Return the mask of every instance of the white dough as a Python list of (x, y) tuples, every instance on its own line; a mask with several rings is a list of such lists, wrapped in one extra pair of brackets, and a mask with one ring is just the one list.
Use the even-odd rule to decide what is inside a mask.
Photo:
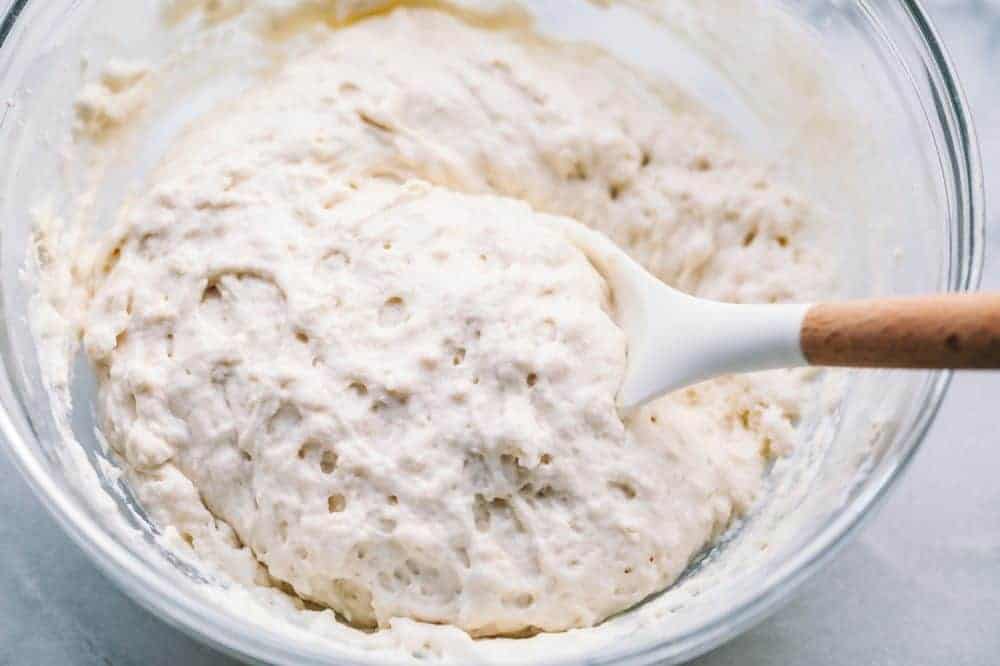
[(591, 626), (668, 586), (695, 556), (756, 500), (769, 458), (789, 452), (806, 393), (798, 374), (782, 373), (717, 380), (666, 398), (623, 421), (613, 404), (625, 365), (624, 335), (611, 318), (607, 284), (549, 221), (548, 214), (569, 216), (605, 233), (659, 276), (683, 290), (724, 300), (765, 302), (808, 298), (825, 287), (825, 264), (804, 239), (819, 218), (808, 202), (743, 161), (721, 135), (678, 98), (594, 49), (548, 44), (519, 32), (485, 31), (433, 10), (400, 10), (351, 25), (191, 127), (144, 192), (126, 208), (96, 267), (84, 344), (99, 371), (103, 432), (126, 461), (130, 481), (155, 520), (179, 531), (198, 553), (217, 551), (220, 534), (231, 547), (248, 549), (261, 566), (240, 559), (239, 581), (282, 586), (304, 600), (332, 608), (354, 625), (387, 627), (392, 617), (451, 624), (479, 637)]

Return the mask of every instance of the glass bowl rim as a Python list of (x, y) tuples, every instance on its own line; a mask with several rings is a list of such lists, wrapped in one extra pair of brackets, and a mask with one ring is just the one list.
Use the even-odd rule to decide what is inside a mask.
[[(238, 656), (281, 663), (287, 658), (315, 658), (318, 663), (329, 663), (319, 654), (295, 654), (246, 625), (224, 615), (207, 601), (179, 592), (141, 560), (107, 535), (51, 478), (20, 435), (5, 406), (0, 409), (0, 439), (19, 473), (55, 520), (102, 572), (138, 603), (162, 619), (202, 641)], [(952, 377), (951, 371), (931, 372), (919, 416), (900, 437), (904, 452), (876, 478), (870, 478), (863, 489), (799, 551), (784, 560), (745, 598), (708, 616), (705, 622), (667, 641), (654, 640), (628, 649), (601, 650), (589, 663), (617, 663), (624, 658), (638, 665), (697, 656), (755, 624), (778, 606), (800, 584), (826, 563), (846, 544), (878, 506), (912, 461), (939, 409)], [(950, 155), (958, 198), (954, 233), (950, 234), (948, 291), (974, 291), (980, 285), (984, 256), (985, 224), (985, 197), (978, 144), (969, 108), (951, 61), (919, 0), (896, 0), (914, 29), (937, 78), (931, 82), (942, 103), (935, 118), (958, 152)], [(4, 45), (29, 0), (11, 0), (0, 23), (0, 50)], [(556, 659), (548, 664), (576, 663)], [(342, 664), (365, 664), (344, 659)]]

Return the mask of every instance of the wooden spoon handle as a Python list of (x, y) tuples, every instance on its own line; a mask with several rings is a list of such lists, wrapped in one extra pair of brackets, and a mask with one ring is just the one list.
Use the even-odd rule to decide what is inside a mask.
[(813, 365), (831, 366), (900, 368), (936, 368), (993, 369), (1000, 368), (1000, 294), (953, 294), (937, 296), (858, 301), (815, 305), (806, 313), (801, 332), (801, 348), (808, 362)]

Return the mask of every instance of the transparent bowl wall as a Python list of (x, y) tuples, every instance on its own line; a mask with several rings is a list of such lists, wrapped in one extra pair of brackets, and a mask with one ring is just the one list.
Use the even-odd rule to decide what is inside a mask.
[[(825, 52), (825, 58), (777, 68), (773, 63), (797, 52), (771, 22), (738, 13), (746, 3), (702, 3), (708, 19), (715, 10), (744, 21), (745, 30), (736, 36), (729, 21), (701, 21), (699, 38), (644, 19), (626, 9), (599, 10), (589, 3), (543, 0), (525, 3), (537, 14), (543, 31), (595, 41), (656, 73), (668, 73), (715, 112), (725, 114), (750, 146), (769, 156), (783, 155), (794, 164), (798, 184), (832, 206), (842, 224), (844, 291), (852, 295), (968, 290), (977, 286), (982, 258), (983, 205), (977, 149), (967, 110), (950, 64), (923, 11), (915, 2), (771, 2), (774, 10), (801, 27), (807, 46)], [(86, 461), (64, 454), (41, 381), (25, 313), (33, 282), (21, 279), (30, 235), (30, 210), (51, 187), (54, 171), (25, 166), (55, 160), (56, 143), (40, 128), (43, 119), (68, 111), (50, 103), (42, 92), (74, 63), (75, 30), (97, 12), (113, 18), (116, 3), (81, 0), (0, 0), (0, 203), (3, 324), (0, 341), (3, 360), (0, 423), (5, 448), (37, 494), (67, 532), (109, 577), (146, 608), (192, 635), (231, 653), (272, 664), (354, 663), (349, 659), (333, 659), (321, 644), (292, 641), (265, 626), (255, 624), (193, 592), (202, 576), (153, 544), (143, 514), (99, 469), (100, 455), (85, 408), (89, 386), (76, 386), (75, 434), (88, 449)], [(836, 550), (874, 509), (915, 453), (944, 395), (948, 373), (867, 372), (851, 374), (837, 418), (826, 432), (832, 442), (810, 460), (811, 492), (771, 517), (786, 526), (765, 553), (715, 587), (700, 611), (647, 629), (587, 654), (588, 663), (657, 663), (690, 659), (740, 632), (768, 613)], [(110, 494), (103, 504), (78, 490), (79, 465), (93, 465)], [(137, 539), (109, 524), (109, 510), (147, 535)], [(814, 131), (833, 116), (830, 133)], [(853, 109), (851, 123), (843, 123), (843, 109)]]

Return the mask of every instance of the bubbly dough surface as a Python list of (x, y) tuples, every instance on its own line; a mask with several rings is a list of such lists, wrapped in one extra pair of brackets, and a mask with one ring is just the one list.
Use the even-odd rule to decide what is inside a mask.
[(99, 372), (104, 434), (124, 458), (138, 496), (157, 521), (177, 529), (198, 553), (216, 550), (220, 536), (259, 562), (234, 577), (286, 589), (305, 600), (332, 608), (356, 626), (386, 626), (394, 616), (451, 624), (479, 637), (590, 626), (670, 585), (696, 554), (755, 502), (769, 458), (789, 450), (803, 399), (801, 382), (786, 374), (720, 379), (669, 397), (623, 420), (613, 405), (625, 362), (624, 336), (609, 316), (607, 286), (586, 260), (550, 223), (549, 214), (572, 217), (607, 234), (660, 277), (694, 294), (735, 301), (776, 301), (807, 297), (823, 288), (821, 264), (803, 237), (816, 215), (808, 203), (738, 157), (726, 140), (678, 98), (595, 49), (549, 44), (518, 32), (486, 31), (432, 10), (398, 10), (351, 25), (196, 124), (170, 154), (146, 192), (127, 207), (96, 268), (84, 343)]

